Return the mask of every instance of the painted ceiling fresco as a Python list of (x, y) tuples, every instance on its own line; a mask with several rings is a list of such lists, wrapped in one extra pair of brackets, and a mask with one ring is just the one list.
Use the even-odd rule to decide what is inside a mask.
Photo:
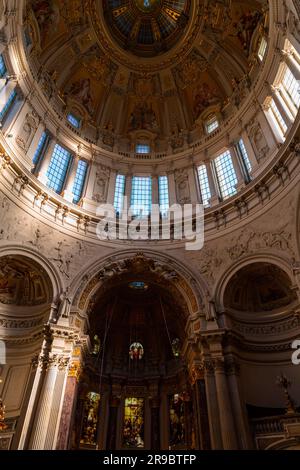
[(115, 134), (125, 139), (143, 130), (155, 139), (167, 140), (185, 130), (190, 131), (200, 127), (210, 113), (221, 115), (234, 94), (234, 102), (238, 105), (247, 95), (251, 82), (249, 76), (254, 65), (257, 61), (257, 50), (261, 35), (267, 34), (268, 14), (268, 4), (266, 0), (199, 1), (194, 4), (189, 1), (122, 0), (86, 0), (30, 0), (27, 4), (28, 35), (32, 44), (30, 52), (41, 64), (48, 77), (44, 85), (46, 94), (47, 88), (54, 87), (67, 109), (94, 127), (108, 139)]

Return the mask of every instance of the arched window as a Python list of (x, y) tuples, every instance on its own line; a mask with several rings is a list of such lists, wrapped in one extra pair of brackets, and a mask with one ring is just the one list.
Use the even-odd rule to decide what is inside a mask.
[(71, 125), (77, 129), (80, 129), (81, 125), (81, 119), (75, 116), (74, 114), (70, 113), (67, 116), (67, 120)]
[(136, 147), (136, 153), (139, 154), (149, 154), (151, 152), (150, 145), (146, 144), (137, 144)]
[(206, 123), (206, 130), (208, 134), (210, 134), (215, 131), (215, 130), (219, 128), (219, 123), (217, 117), (214, 115), (210, 117), (210, 118)]
[(263, 61), (266, 53), (268, 44), (266, 38), (263, 36), (261, 39), (259, 46), (258, 52), (258, 56), (261, 62)]

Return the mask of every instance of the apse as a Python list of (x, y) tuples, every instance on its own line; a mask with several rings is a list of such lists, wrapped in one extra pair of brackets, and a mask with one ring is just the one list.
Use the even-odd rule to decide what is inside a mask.
[(292, 288), (291, 282), (288, 275), (282, 269), (275, 265), (264, 262), (259, 263), (253, 263), (242, 268), (230, 279), (226, 288), (224, 296), (224, 304), (226, 308), (237, 311), (258, 313), (259, 312), (266, 312), (283, 308), (293, 304), (297, 300), (297, 296), (295, 292)]

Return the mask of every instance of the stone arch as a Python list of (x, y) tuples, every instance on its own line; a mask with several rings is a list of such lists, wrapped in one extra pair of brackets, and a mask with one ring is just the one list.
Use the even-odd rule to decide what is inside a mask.
[(177, 289), (185, 300), (188, 307), (190, 318), (194, 318), (204, 314), (209, 319), (209, 290), (204, 280), (196, 277), (193, 272), (173, 257), (153, 251), (148, 250), (140, 253), (132, 250), (128, 250), (111, 255), (95, 262), (87, 268), (86, 266), (75, 279), (70, 288), (70, 292), (72, 297), (72, 305), (71, 310), (82, 312), (86, 311), (89, 302), (95, 293), (104, 282), (125, 271), (133, 263), (140, 261), (154, 273), (159, 275), (167, 281)]
[(234, 276), (242, 269), (252, 265), (261, 263), (275, 266), (285, 273), (289, 279), (292, 285), (294, 285), (295, 281), (293, 272), (293, 268), (289, 262), (282, 258), (277, 255), (267, 254), (260, 254), (258, 255), (252, 255), (244, 258), (238, 261), (234, 264), (225, 272), (222, 275), (219, 279), (216, 285), (215, 292), (215, 300), (219, 311), (221, 312), (225, 311), (225, 304), (224, 300), (226, 288)]

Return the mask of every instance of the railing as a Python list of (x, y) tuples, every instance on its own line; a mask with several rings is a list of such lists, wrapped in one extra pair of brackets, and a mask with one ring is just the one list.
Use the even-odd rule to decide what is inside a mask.
[(271, 434), (284, 434), (285, 430), (285, 425), (291, 424), (298, 423), (300, 424), (300, 414), (296, 413), (295, 414), (291, 414), (255, 419), (251, 421), (253, 427), (253, 431), (256, 436), (264, 434), (264, 435)]

